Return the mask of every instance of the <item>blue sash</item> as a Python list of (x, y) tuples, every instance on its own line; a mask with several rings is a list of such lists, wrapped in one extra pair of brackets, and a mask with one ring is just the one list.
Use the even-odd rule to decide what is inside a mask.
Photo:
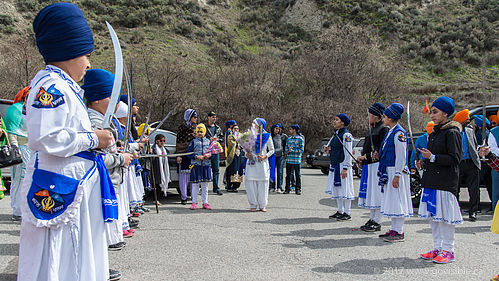
[(108, 170), (105, 166), (104, 161), (101, 154), (97, 154), (87, 151), (83, 151), (74, 155), (82, 158), (96, 162), (100, 177), (101, 192), (102, 204), (103, 217), (105, 222), (111, 222), (118, 219), (118, 203), (113, 184), (110, 177)]
[(368, 181), (368, 174), (369, 176), (368, 170), (368, 166), (367, 164), (362, 166), (362, 170), (360, 182), (360, 186), (358, 198), (366, 198), (367, 189)]
[(339, 162), (338, 164), (331, 164), (330, 167), (329, 171), (334, 173), (334, 186), (336, 187), (341, 186), (341, 175), (340, 173), (341, 171)]
[(437, 191), (436, 189), (424, 188), (423, 190), (421, 202), (427, 203), (426, 204), (427, 208), (427, 212), (432, 214), (434, 217), (436, 214), (436, 195)]

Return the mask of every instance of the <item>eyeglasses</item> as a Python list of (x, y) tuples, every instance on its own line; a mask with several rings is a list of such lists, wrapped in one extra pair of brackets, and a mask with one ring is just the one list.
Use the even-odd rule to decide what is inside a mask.
[(164, 140), (159, 140), (158, 142), (163, 143), (167, 142)]

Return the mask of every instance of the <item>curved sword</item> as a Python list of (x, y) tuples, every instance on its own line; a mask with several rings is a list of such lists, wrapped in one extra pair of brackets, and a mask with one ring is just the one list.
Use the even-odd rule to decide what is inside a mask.
[[(153, 135), (162, 125), (171, 115), (173, 112), (173, 110), (171, 110), (167, 115), (157, 126), (153, 131), (151, 131), (150, 135)], [(144, 129), (145, 130), (146, 130), (145, 126)]]
[[(410, 101), (408, 101), (407, 106), (407, 113), (409, 134), (410, 142), (416, 157), (416, 161), (419, 160), (418, 154), (415, 145), (413, 137), (410, 115)], [(416, 169), (416, 173), (419, 175), (418, 169)], [(409, 167), (408, 167), (410, 170), (411, 163), (409, 163)], [(408, 155), (408, 159), (410, 159), (410, 155)]]
[(112, 26), (106, 21), (107, 26), (111, 37), (115, 55), (115, 77), (113, 85), (112, 92), (108, 107), (107, 107), (101, 127), (104, 129), (110, 128), (111, 120), (115, 110), (118, 101), (121, 88), (122, 81), (123, 75), (123, 58), (120, 44), (117, 36)]
[(158, 86), (149, 106), (149, 108), (145, 123), (144, 124), (144, 129), (140, 137), (139, 138), (139, 142), (141, 142), (145, 133), (149, 127), (149, 123), (150, 117), (154, 103), (155, 100), (157, 96), (160, 85), (158, 83)]

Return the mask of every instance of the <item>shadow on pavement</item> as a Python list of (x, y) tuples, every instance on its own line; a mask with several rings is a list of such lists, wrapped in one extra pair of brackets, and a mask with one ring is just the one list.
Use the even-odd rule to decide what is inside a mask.
[(12, 215), (6, 214), (0, 214), (0, 222), (12, 222)]
[(272, 219), (264, 221), (256, 221), (256, 223), (274, 224), (281, 225), (290, 225), (301, 224), (322, 223), (330, 223), (334, 220), (328, 219), (330, 218), (312, 217), (308, 217), (306, 218), (292, 218), (290, 219), (286, 218), (282, 218)]
[(337, 239), (326, 239), (306, 241), (302, 241), (304, 244), (283, 244), (283, 247), (288, 248), (300, 248), (305, 247), (311, 249), (330, 249), (345, 248), (349, 248), (357, 246), (388, 246), (392, 244), (382, 240), (376, 236), (371, 237), (359, 238)]
[(374, 260), (364, 259), (355, 259), (339, 263), (331, 267), (316, 267), (312, 269), (312, 271), (322, 273), (347, 273), (352, 274), (379, 275), (383, 274), (392, 275), (402, 275), (408, 276), (406, 275), (411, 272), (408, 270), (415, 270), (434, 267), (434, 263), (424, 261), (420, 259), (400, 258), (389, 258), (385, 259)]
[[(477, 226), (465, 227), (458, 225), (455, 228), (455, 233), (466, 234), (474, 234), (478, 232), (490, 232), (490, 226)], [(418, 233), (426, 233), (431, 234), (432, 232), (431, 228), (425, 228), (423, 229), (415, 231)]]
[(4, 234), (14, 236), (20, 236), (20, 231), (18, 230), (0, 230), (0, 234)]
[(288, 233), (276, 233), (271, 235), (285, 237), (289, 236), (306, 237), (323, 237), (333, 235), (352, 235), (357, 234), (375, 237), (380, 233), (376, 232), (369, 233), (363, 231), (358, 228), (342, 227), (343, 228), (325, 229), (320, 230), (312, 229), (307, 229), (292, 231)]
[(0, 280), (7, 281), (13, 281), (17, 280), (17, 274), (6, 274), (0, 273)]
[(161, 206), (159, 211), (169, 211), (175, 214), (199, 214), (200, 212), (219, 213), (249, 213), (251, 212), (247, 209), (218, 209), (214, 206), (212, 210), (204, 210), (201, 206), (201, 204), (198, 204), (198, 209), (196, 210), (190, 210), (189, 207), (190, 206), (180, 207)]
[[(19, 254), (19, 244), (17, 243), (9, 243), (7, 244), (0, 244), (0, 256), (18, 256)], [(0, 279), (0, 280), (4, 280), (2, 279)]]

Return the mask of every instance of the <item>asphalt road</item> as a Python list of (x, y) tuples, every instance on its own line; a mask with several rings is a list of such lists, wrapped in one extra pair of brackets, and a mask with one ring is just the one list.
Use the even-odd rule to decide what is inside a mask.
[[(302, 169), (303, 192), (301, 196), (272, 193), (269, 197), (268, 213), (249, 213), (244, 185), (240, 192), (215, 196), (210, 191), (209, 200), (214, 210), (208, 211), (200, 209), (193, 211), (179, 204), (179, 197), (174, 190), (162, 203), (159, 214), (151, 212), (140, 217), (140, 227), (133, 238), (126, 239), (127, 245), (123, 250), (109, 253), (111, 268), (120, 270), (123, 275), (122, 280), (374, 280), (487, 280), (499, 273), (498, 259), (499, 237), (490, 232), (491, 214), (481, 214), (477, 222), (466, 222), (456, 228), (456, 260), (453, 264), (439, 265), (418, 259), (418, 255), (432, 248), (431, 230), (427, 221), (413, 217), (405, 222), (406, 242), (390, 244), (376, 237), (381, 233), (364, 233), (357, 228), (368, 220), (368, 211), (354, 207), (352, 211), (352, 221), (340, 222), (328, 219), (336, 204), (324, 193), (326, 178), (318, 169)], [(19, 224), (11, 222), (10, 198), (0, 199), (0, 280), (15, 280), (17, 268), (19, 235)], [(389, 227), (390, 223), (386, 218), (382, 225), (383, 234)], [(486, 192), (482, 191), (482, 198), (486, 201)]]

